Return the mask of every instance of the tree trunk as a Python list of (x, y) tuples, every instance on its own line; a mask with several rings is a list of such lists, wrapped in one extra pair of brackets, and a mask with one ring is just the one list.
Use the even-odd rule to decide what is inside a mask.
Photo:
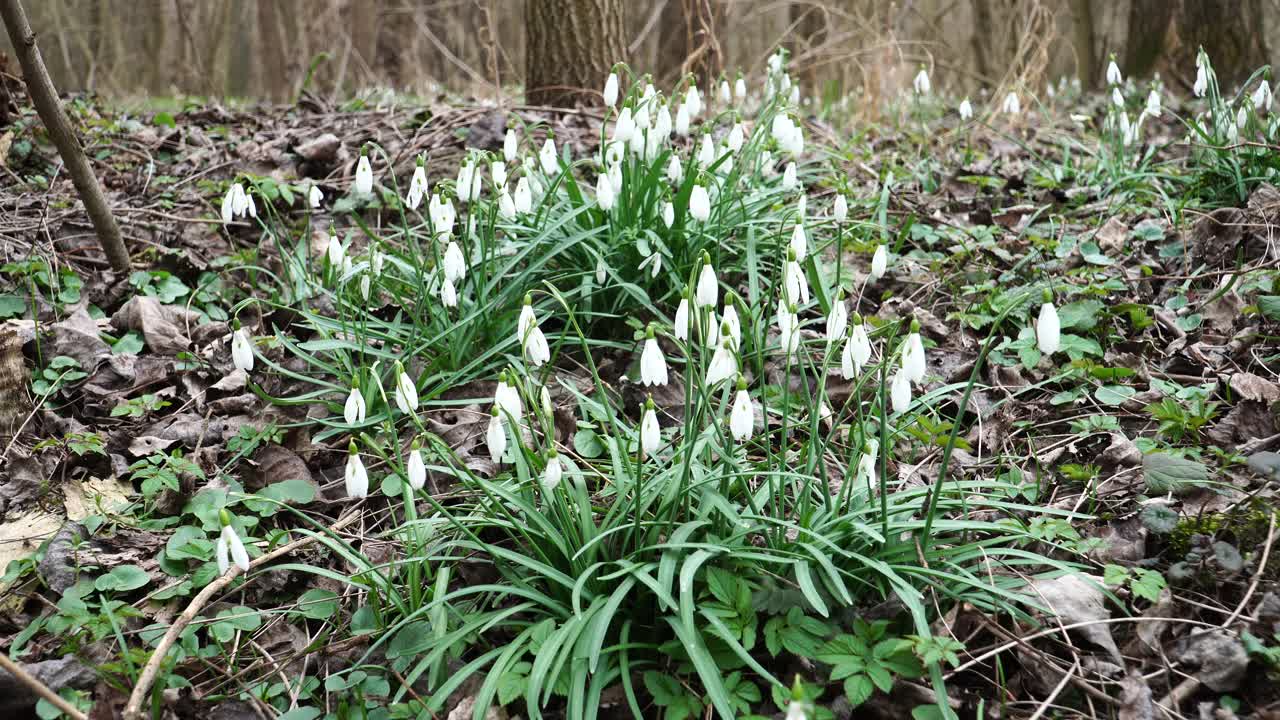
[(12, 45), (18, 57), (29, 96), (59, 153), (94, 226), (103, 249), (111, 265), (117, 272), (126, 273), (130, 270), (130, 259), (117, 225), (110, 211), (98, 182), (70, 123), (60, 104), (20, 0), (0, 0), (0, 12)]
[(1176, 37), (1180, 44), (1170, 48), (1166, 57), (1173, 71), (1177, 69), (1179, 75), (1190, 73), (1194, 76), (1194, 60), (1198, 47), (1204, 48), (1224, 90), (1244, 81), (1256, 70), (1268, 62), (1264, 28), (1263, 0), (1182, 0), (1177, 3), (1175, 19)]
[(798, 75), (802, 85), (811, 92), (816, 91), (818, 86), (817, 69), (818, 51), (825, 41), (827, 28), (831, 21), (826, 7), (820, 2), (794, 2), (789, 9), (789, 21), (794, 30), (795, 37), (791, 68)]
[(526, 99), (533, 105), (570, 106), (577, 101), (594, 102), (613, 64), (625, 60), (623, 28), (623, 0), (526, 0), (525, 12), (527, 31), (526, 66)]
[(1094, 16), (1092, 0), (1074, 0), (1072, 7), (1073, 13), (1074, 47), (1077, 63), (1077, 74), (1082, 88), (1086, 90), (1098, 87), (1099, 83), (1094, 45)]
[(1126, 76), (1149, 77), (1157, 68), (1157, 63), (1164, 52), (1170, 24), (1174, 14), (1175, 4), (1169, 0), (1131, 0), (1128, 22), (1127, 40), (1125, 54), (1123, 60), (1123, 68)]

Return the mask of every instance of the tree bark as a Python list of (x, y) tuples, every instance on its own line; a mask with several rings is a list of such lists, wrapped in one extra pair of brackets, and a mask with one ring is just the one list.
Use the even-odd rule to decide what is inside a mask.
[(1157, 69), (1157, 64), (1164, 52), (1170, 24), (1174, 14), (1175, 4), (1169, 0), (1132, 0), (1128, 17), (1127, 41), (1123, 63), (1123, 69), (1126, 76), (1145, 77), (1149, 76)]
[(1074, 48), (1077, 60), (1077, 71), (1081, 86), (1085, 90), (1093, 89), (1099, 86), (1094, 43), (1094, 16), (1092, 0), (1074, 0), (1072, 7), (1073, 12)]
[(60, 104), (20, 0), (0, 0), (0, 14), (19, 60), (29, 96), (72, 178), (75, 187), (95, 228), (101, 245), (113, 269), (120, 273), (127, 273), (130, 269), (130, 259), (115, 220), (111, 213), (98, 182), (69, 121)]
[(623, 0), (526, 0), (525, 12), (527, 31), (526, 64), (526, 98), (531, 105), (570, 106), (579, 101), (594, 102), (613, 64), (625, 60), (623, 25)]
[(1174, 67), (1181, 70), (1181, 74), (1194, 73), (1194, 58), (1199, 46), (1204, 48), (1224, 90), (1244, 81), (1256, 70), (1268, 62), (1263, 7), (1263, 0), (1182, 0), (1177, 3), (1175, 19), (1176, 37), (1180, 45), (1169, 49), (1165, 59)]

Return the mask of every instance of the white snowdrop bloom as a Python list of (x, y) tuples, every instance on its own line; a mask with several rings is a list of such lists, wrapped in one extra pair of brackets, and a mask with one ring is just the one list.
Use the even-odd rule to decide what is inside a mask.
[(709, 133), (704, 133), (702, 139), (697, 157), (698, 164), (703, 168), (710, 166), (716, 160), (714, 144)]
[(664, 224), (668, 229), (672, 227), (675, 218), (674, 211), (674, 205), (669, 201), (665, 201), (663, 204), (661, 214), (662, 220)]
[(795, 189), (798, 185), (797, 168), (795, 161), (789, 161), (785, 168), (781, 185), (782, 189), (788, 191)]
[(368, 302), (371, 294), (371, 279), (368, 273), (361, 275), (359, 286), (360, 295), (365, 302)]
[(1115, 60), (1111, 59), (1106, 69), (1106, 82), (1111, 85), (1120, 85), (1123, 81), (1121, 72)]
[(718, 279), (712, 266), (709, 254), (704, 251), (695, 293), (695, 298), (699, 307), (713, 307), (717, 304), (719, 288)]
[(689, 213), (692, 218), (700, 222), (706, 222), (709, 218), (711, 209), (710, 204), (710, 199), (706, 186), (699, 184), (695, 184), (692, 189), (689, 200)]
[(794, 124), (789, 135), (784, 140), (780, 145), (783, 150), (789, 153), (793, 156), (798, 156), (804, 153), (804, 134), (803, 129), (799, 124)]
[(729, 340), (731, 340), (733, 349), (737, 350), (741, 348), (741, 321), (734, 302), (732, 300), (730, 295), (726, 300), (723, 310), (721, 320), (721, 324)]
[(655, 278), (660, 274), (662, 265), (662, 257), (660, 253), (655, 251), (647, 256), (638, 266), (638, 270), (643, 271), (648, 268), (650, 277)]
[(668, 105), (664, 103), (659, 106), (655, 116), (651, 136), (657, 141), (653, 147), (661, 147), (661, 143), (669, 139), (673, 130), (673, 119)]
[(1131, 144), (1133, 135), (1129, 118), (1127, 112), (1122, 112), (1119, 117), (1119, 129), (1122, 139), (1123, 145), (1127, 146)]
[(451, 199), (442, 200), (437, 193), (432, 198), (429, 204), (429, 216), (432, 222), (432, 228), (437, 237), (452, 235), (456, 222), (457, 214)]
[(689, 109), (686, 104), (681, 104), (677, 109), (674, 124), (674, 130), (677, 135), (682, 137), (688, 135), (690, 131), (690, 124), (691, 122)]
[(370, 269), (375, 277), (379, 277), (381, 276), (385, 261), (385, 257), (383, 253), (375, 247), (370, 254)]
[(829, 346), (844, 338), (848, 324), (848, 313), (842, 296), (838, 292), (826, 319), (826, 338)]
[(916, 75), (913, 81), (913, 87), (916, 93), (920, 95), (926, 95), (930, 93), (931, 89), (931, 84), (929, 76), (926, 69), (922, 67)]
[(515, 219), (517, 215), (516, 205), (511, 195), (505, 186), (501, 188), (498, 197), (498, 213), (500, 218), (505, 221), (509, 222)]
[(442, 260), (444, 276), (451, 282), (455, 284), (459, 282), (465, 277), (466, 267), (466, 263), (461, 249), (457, 242), (451, 239), (446, 247)]
[(523, 419), (523, 405), (517, 388), (508, 382), (508, 375), (505, 371), (499, 374), (499, 379), (494, 392), (494, 404), (504, 414), (505, 418), (514, 423), (520, 423)]
[(927, 373), (926, 352), (919, 331), (919, 324), (913, 320), (911, 330), (906, 341), (901, 359), (903, 368), (906, 372), (908, 379), (913, 382), (918, 384), (923, 382)]
[(244, 201), (245, 194), (243, 186), (239, 183), (233, 183), (228, 189), (223, 199), (221, 206), (221, 218), (224, 223), (230, 223), (238, 216), (242, 216), (244, 213), (245, 199)]
[(730, 152), (736, 153), (741, 150), (745, 142), (745, 128), (741, 122), (737, 122), (731, 129), (726, 140), (726, 146)]
[(1118, 87), (1112, 88), (1111, 99), (1113, 104), (1119, 108), (1123, 108), (1125, 103), (1124, 98)]
[(788, 248), (795, 254), (797, 262), (803, 260), (807, 254), (807, 237), (803, 225), (798, 222), (794, 227)]
[(770, 75), (776, 75), (781, 71), (784, 60), (784, 52), (780, 47), (767, 61), (768, 70)]
[(776, 170), (773, 159), (773, 155), (771, 151), (766, 151), (761, 154), (759, 163), (762, 175), (767, 178), (772, 177), (776, 174)]
[(651, 112), (650, 103), (647, 98), (642, 100), (641, 104), (634, 109), (633, 114), (633, 120), (635, 128), (638, 134), (644, 134), (643, 132), (651, 128), (653, 119)]
[(603, 92), (603, 99), (606, 106), (611, 108), (615, 106), (617, 102), (619, 94), (619, 79), (616, 72), (611, 72), (607, 77)]
[(369, 481), (367, 471), (358, 452), (354, 441), (350, 441), (348, 456), (344, 474), (345, 488), (348, 497), (356, 499), (368, 497)]
[(788, 103), (792, 106), (799, 106), (801, 101), (800, 90), (799, 85), (792, 85)]
[(541, 408), (545, 417), (550, 418), (554, 415), (554, 409), (549, 391), (546, 385), (542, 385), (539, 392)]
[(911, 383), (903, 369), (899, 369), (895, 373), (892, 379), (890, 387), (890, 395), (892, 407), (895, 413), (905, 413), (910, 406), (911, 402)]
[(1207, 70), (1205, 65), (1198, 57), (1197, 62), (1197, 71), (1193, 87), (1193, 93), (1196, 97), (1200, 98), (1204, 97), (1208, 89), (1208, 81)]
[(640, 426), (640, 443), (643, 454), (651, 457), (656, 454), (661, 444), (661, 435), (655, 407), (651, 398), (646, 400)]
[(532, 211), (532, 198), (528, 177), (521, 177), (516, 184), (513, 199), (513, 207), (516, 213), (521, 214), (526, 214)]
[(861, 365), (856, 362), (854, 353), (855, 347), (855, 343), (851, 334), (846, 340), (842, 349), (840, 358), (841, 368), (841, 376), (846, 380), (853, 380), (861, 371)]
[(850, 335), (851, 357), (855, 367), (855, 371), (859, 373), (870, 361), (872, 354), (872, 350), (868, 334), (861, 317), (856, 317), (853, 329)]
[(419, 161), (412, 176), (406, 196), (406, 204), (413, 210), (417, 209), (428, 192), (428, 182), (424, 166)]
[(494, 406), (491, 412), (491, 416), (486, 431), (486, 445), (492, 461), (496, 464), (501, 464), (507, 445), (507, 438), (503, 420), (498, 407)]
[(458, 298), (456, 288), (452, 281), (446, 278), (442, 284), (440, 294), (442, 305), (447, 308), (457, 307), (458, 303)]
[(973, 108), (969, 98), (965, 97), (960, 104), (958, 110), (959, 116), (961, 120), (966, 122), (971, 120), (973, 117)]
[(371, 193), (374, 179), (370, 162), (367, 155), (362, 153), (357, 165), (353, 187), (355, 193), (363, 195)]
[(858, 483), (864, 486), (875, 486), (877, 483), (876, 462), (878, 453), (875, 444), (869, 441), (866, 445), (858, 463), (855, 476)]
[(838, 193), (833, 204), (832, 218), (838, 223), (842, 223), (846, 220), (848, 212), (848, 205), (846, 197), (843, 193)]
[(790, 304), (807, 304), (809, 300), (809, 289), (804, 274), (795, 258), (794, 251), (788, 250), (789, 257), (784, 267), (784, 277), (785, 297)]
[(706, 316), (698, 319), (700, 332), (705, 328), (704, 338), (706, 347), (714, 350), (719, 344), (721, 326), (720, 321), (717, 320), (714, 308), (706, 307)]
[(426, 478), (426, 469), (424, 460), (421, 449), (418, 444), (418, 440), (416, 438), (412, 444), (407, 457), (406, 466), (407, 481), (412, 489), (416, 490), (420, 490), (425, 486)]
[(688, 88), (686, 93), (685, 104), (688, 108), (690, 117), (696, 117), (701, 114), (702, 106), (702, 102), (701, 97), (696, 85), (691, 84)]
[(455, 194), (461, 202), (470, 202), (479, 200), (479, 195), (481, 176), (480, 170), (475, 160), (469, 159), (460, 166), (456, 181)]
[(413, 414), (418, 408), (419, 399), (415, 382), (406, 373), (401, 363), (397, 362), (395, 367), (396, 373), (395, 401), (402, 413)]
[(1252, 102), (1256, 110), (1260, 113), (1270, 111), (1273, 99), (1272, 91), (1269, 82), (1264, 77), (1251, 97)]
[(707, 370), (706, 381), (709, 386), (714, 386), (725, 380), (736, 376), (738, 372), (738, 367), (736, 355), (730, 347), (731, 341), (726, 337), (718, 345), (713, 354)]
[(800, 333), (799, 321), (794, 306), (788, 306), (784, 300), (780, 299), (778, 305), (777, 318), (780, 334), (780, 344), (782, 351), (788, 355), (794, 354), (797, 350), (799, 345)]
[(1021, 106), (1019, 98), (1016, 92), (1011, 91), (1006, 96), (1002, 104), (1002, 111), (1007, 114), (1014, 115), (1019, 115), (1021, 111)]
[(254, 364), (254, 356), (250, 337), (246, 329), (240, 328), (233, 331), (231, 343), (231, 352), (234, 368), (247, 373), (253, 370)]
[(740, 101), (746, 98), (747, 88), (745, 80), (740, 74), (735, 81), (734, 92), (736, 99)]
[(629, 142), (636, 131), (636, 126), (633, 117), (633, 112), (630, 106), (624, 106), (619, 113), (615, 122), (613, 137), (613, 141), (624, 144)]
[(597, 262), (595, 270), (595, 280), (597, 285), (603, 286), (606, 283), (608, 267), (605, 262), (603, 256), (597, 257)]
[(719, 101), (724, 105), (730, 104), (732, 100), (732, 93), (730, 85), (728, 81), (722, 79), (719, 86)]
[(310, 186), (308, 195), (310, 207), (314, 209), (321, 207), (324, 198), (324, 194), (318, 186), (313, 183)]
[(1238, 108), (1236, 116), (1236, 127), (1240, 130), (1244, 130), (1247, 125), (1249, 117), (1245, 104), (1242, 103), (1240, 107)]
[(1045, 355), (1051, 355), (1057, 352), (1060, 348), (1061, 341), (1059, 316), (1050, 298), (1041, 305), (1036, 331), (1038, 349)]
[(774, 116), (770, 126), (770, 134), (773, 140), (781, 146), (789, 142), (794, 130), (795, 126), (790, 116), (784, 113), (780, 113)]
[(1237, 124), (1233, 123), (1228, 123), (1226, 133), (1226, 138), (1228, 143), (1233, 143), (1237, 141), (1238, 137), (1238, 131)]
[(245, 210), (249, 216), (255, 218), (257, 217), (256, 204), (251, 194), (247, 193), (245, 195)]
[(623, 176), (621, 162), (610, 164), (607, 174), (615, 196), (620, 195), (623, 189)]
[(689, 336), (689, 300), (687, 288), (682, 296), (677, 308), (674, 318), (673, 327), (673, 334), (678, 340), (687, 341)]
[(640, 157), (644, 156), (648, 145), (647, 140), (647, 131), (636, 130), (633, 134), (628, 144), (630, 151), (633, 156)]
[(645, 340), (640, 362), (641, 382), (645, 386), (660, 385), (666, 385), (668, 381), (668, 370), (665, 357), (655, 337), (652, 325), (647, 329), (647, 336)]
[(514, 128), (508, 128), (504, 137), (503, 150), (503, 154), (504, 158), (507, 163), (512, 163), (516, 158), (518, 150), (518, 139)]
[(682, 182), (684, 174), (683, 167), (678, 156), (673, 153), (670, 158), (667, 169), (666, 174), (667, 179), (674, 185), (678, 185)]
[(1148, 95), (1146, 102), (1145, 109), (1146, 114), (1153, 117), (1160, 117), (1162, 113), (1162, 103), (1160, 95), (1157, 89), (1153, 88)]
[(225, 509), (219, 511), (221, 530), (216, 546), (216, 557), (220, 577), (229, 571), (232, 562), (244, 572), (248, 572), (250, 568), (250, 561), (245, 546), (232, 525), (230, 514)]
[(553, 448), (548, 453), (542, 479), (542, 486), (548, 492), (554, 491), (559, 485), (562, 479), (563, 471), (562, 463), (557, 452)]
[(535, 366), (540, 366), (550, 359), (549, 345), (543, 333), (538, 326), (536, 316), (532, 308), (530, 296), (526, 295), (518, 324), (518, 340), (529, 362)]
[(508, 177), (506, 166), (503, 161), (493, 161), (490, 165), (490, 171), (494, 188), (505, 189)]
[(754, 423), (754, 410), (752, 401), (746, 387), (745, 379), (739, 375), (738, 382), (738, 388), (730, 414), (729, 425), (732, 437), (737, 441), (742, 442), (748, 440), (751, 436)]
[(554, 139), (549, 137), (545, 142), (539, 154), (539, 159), (542, 171), (545, 175), (552, 176), (558, 173), (559, 169), (559, 157), (556, 150)]
[(352, 424), (363, 423), (366, 418), (367, 407), (361, 391), (358, 386), (353, 384), (344, 406), (344, 418), (347, 424)]
[(597, 179), (596, 188), (596, 201), (601, 210), (607, 213), (614, 207), (616, 197), (614, 187), (607, 174), (600, 174)]
[(870, 272), (872, 280), (875, 281), (883, 277), (887, 270), (888, 258), (888, 253), (887, 248), (883, 243), (878, 245), (873, 255), (871, 263)]

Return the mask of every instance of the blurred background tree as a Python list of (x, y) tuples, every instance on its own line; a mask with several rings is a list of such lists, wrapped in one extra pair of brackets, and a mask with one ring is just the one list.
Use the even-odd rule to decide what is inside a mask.
[(1204, 45), (1223, 79), (1230, 82), (1273, 58), (1279, 44), (1266, 42), (1280, 26), (1280, 0), (776, 0), (767, 2), (736, 0), (45, 0), (29, 8), (56, 85), (63, 90), (90, 90), (114, 96), (186, 94), (291, 101), (304, 90), (322, 99), (335, 100), (379, 87), (431, 97), (444, 91), (492, 98), (497, 88), (531, 87), (530, 102), (567, 102), (595, 94), (611, 62), (625, 58), (636, 68), (654, 72), (663, 87), (690, 72), (702, 81), (758, 69), (779, 44), (792, 50), (793, 68), (811, 96), (833, 99), (853, 90), (872, 101), (908, 85), (919, 64), (928, 65), (938, 86), (976, 95), (1016, 85), (1036, 92), (1065, 75), (1096, 87), (1109, 54), (1114, 53), (1128, 74), (1143, 77), (1158, 72), (1177, 88), (1191, 80), (1196, 47)]

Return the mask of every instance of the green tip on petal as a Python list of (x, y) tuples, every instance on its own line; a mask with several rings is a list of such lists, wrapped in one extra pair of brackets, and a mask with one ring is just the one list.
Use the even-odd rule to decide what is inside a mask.
[(553, 459), (558, 457), (558, 452), (554, 448), (550, 448), (547, 453), (547, 459)]
[(791, 691), (791, 697), (792, 701), (800, 702), (804, 700), (803, 684), (799, 675), (797, 674), (794, 679)]
[(221, 527), (226, 527), (231, 526), (232, 523), (231, 516), (228, 511), (224, 508), (219, 510), (219, 519)]
[(419, 436), (415, 436), (411, 442), (410, 447), (411, 451), (417, 451), (421, 449), (422, 445), (421, 439)]
[(739, 374), (737, 380), (737, 390), (743, 391), (747, 389), (747, 383), (745, 377), (741, 374)]
[(688, 286), (684, 286), (686, 287), (682, 290), (681, 297), (685, 300), (689, 300), (691, 296), (690, 290)]
[(351, 381), (351, 385), (352, 389), (359, 389), (359, 379), (358, 375), (353, 375)]
[(704, 250), (702, 254), (702, 260), (703, 264), (707, 265), (711, 265), (711, 259), (710, 255), (708, 251)]
[(920, 330), (920, 324), (917, 319), (913, 318), (910, 324), (910, 333), (918, 333)]
[(646, 328), (646, 339), (651, 340), (655, 338), (655, 332), (653, 324), (649, 323)]
[(496, 404), (491, 407), (491, 417), (499, 417), (500, 412), (498, 407)]
[(1052, 291), (1047, 288), (1042, 290), (1042, 301), (1046, 303), (1051, 303), (1053, 299)]
[(794, 248), (789, 247), (787, 253), (787, 257), (788, 261), (792, 261), (793, 262), (797, 260), (797, 255)]
[(858, 312), (852, 312), (850, 319), (852, 325), (861, 325), (863, 322), (863, 317)]
[(646, 396), (645, 408), (648, 410), (654, 410), (656, 406), (651, 395)]
[(798, 313), (798, 307), (795, 303), (791, 303), (788, 308), (790, 313), (794, 315)]
[(404, 369), (401, 361), (397, 360), (394, 364), (394, 368), (397, 374), (403, 373)]
[(531, 305), (532, 301), (531, 294), (526, 292), (523, 299), (523, 305)]
[(349, 443), (348, 451), (349, 455), (354, 455), (358, 454), (358, 449), (353, 438)]

